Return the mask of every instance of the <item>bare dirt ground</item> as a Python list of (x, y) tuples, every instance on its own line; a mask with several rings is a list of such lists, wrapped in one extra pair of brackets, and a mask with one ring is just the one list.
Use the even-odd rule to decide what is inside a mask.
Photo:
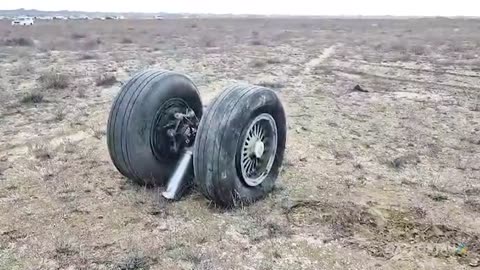
[[(8, 22), (0, 22), (0, 269), (471, 269), (480, 264), (480, 21), (440, 19), (394, 20), (226, 19), (189, 20), (139, 21), (42, 22), (32, 27), (11, 27)], [(161, 198), (159, 189), (147, 189), (128, 182), (112, 165), (106, 148), (105, 129), (111, 102), (122, 84), (135, 72), (150, 66), (188, 73), (197, 84), (206, 104), (227, 85), (237, 82), (261, 84), (275, 89), (283, 100), (288, 116), (288, 137), (286, 159), (277, 188), (267, 199), (242, 209), (224, 210), (216, 208), (196, 191), (177, 203), (168, 203)]]

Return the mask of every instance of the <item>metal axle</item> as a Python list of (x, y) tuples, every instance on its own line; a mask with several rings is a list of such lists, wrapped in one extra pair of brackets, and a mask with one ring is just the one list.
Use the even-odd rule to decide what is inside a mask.
[(193, 160), (192, 158), (193, 154), (192, 147), (187, 147), (183, 152), (177, 164), (175, 169), (169, 179), (168, 182), (166, 191), (162, 193), (162, 196), (170, 200), (176, 200), (180, 199), (186, 190), (188, 186), (188, 181), (191, 176), (193, 169)]

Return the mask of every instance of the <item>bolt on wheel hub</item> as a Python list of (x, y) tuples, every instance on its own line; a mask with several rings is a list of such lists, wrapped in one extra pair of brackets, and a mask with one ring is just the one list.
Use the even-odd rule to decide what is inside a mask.
[(158, 111), (155, 119), (153, 125), (151, 145), (152, 151), (157, 159), (164, 160), (177, 158), (180, 154), (182, 149), (189, 147), (193, 144), (195, 138), (199, 120), (196, 116), (194, 111), (189, 107), (185, 101), (176, 98), (166, 101), (165, 103)]
[(277, 130), (275, 121), (271, 115), (266, 113), (264, 113), (259, 115), (252, 121), (247, 130), (243, 139), (243, 143), (239, 154), (241, 174), (245, 183), (249, 186), (256, 186), (262, 183), (269, 174), (274, 162), (277, 148)]

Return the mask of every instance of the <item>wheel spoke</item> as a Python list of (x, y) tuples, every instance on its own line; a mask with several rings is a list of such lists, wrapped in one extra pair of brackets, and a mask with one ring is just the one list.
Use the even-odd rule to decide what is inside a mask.
[(264, 137), (265, 137), (264, 133), (265, 133), (263, 128), (262, 128), (259, 133), (259, 136), (258, 136), (263, 142)]
[(255, 167), (253, 166), (255, 166), (253, 161), (252, 161), (250, 169), (250, 175), (253, 176), (255, 171)]
[(246, 170), (248, 174), (250, 174), (252, 163), (253, 162), (249, 159), (247, 162), (246, 166)]

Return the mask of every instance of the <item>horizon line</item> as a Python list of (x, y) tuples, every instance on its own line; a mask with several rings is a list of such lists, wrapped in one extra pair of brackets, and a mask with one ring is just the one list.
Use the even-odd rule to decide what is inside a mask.
[(66, 9), (58, 10), (30, 9), (26, 8), (19, 8), (15, 9), (0, 9), (0, 11), (15, 11), (22, 10), (29, 11), (52, 12), (69, 12), (76, 13), (74, 12), (91, 13), (99, 13), (122, 14), (156, 14), (185, 15), (210, 15), (223, 16), (227, 15), (232, 16), (271, 16), (294, 17), (367, 17), (376, 17), (419, 18), (480, 18), (480, 15), (476, 16), (468, 15), (399, 15), (379, 14), (373, 15), (351, 14), (337, 14), (333, 15), (317, 14), (289, 14), (273, 13), (269, 14), (265, 13), (228, 13), (206, 12), (170, 12), (166, 11), (148, 12), (142, 12), (134, 11), (130, 12), (126, 11), (95, 11), (73, 10)]

